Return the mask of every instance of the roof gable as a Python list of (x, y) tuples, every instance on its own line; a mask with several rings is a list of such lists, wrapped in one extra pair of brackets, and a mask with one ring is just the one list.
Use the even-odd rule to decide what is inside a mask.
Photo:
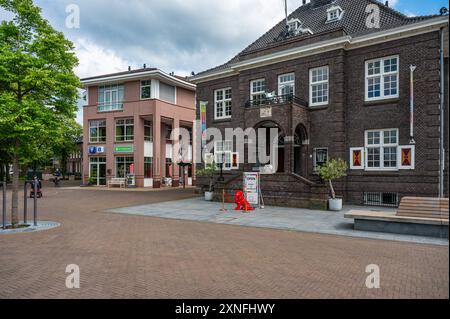
[[(312, 2), (301, 6), (289, 15), (288, 20), (298, 20), (302, 22), (302, 28), (306, 29), (310, 29), (312, 34), (317, 35), (325, 34), (337, 30), (343, 30), (344, 33), (351, 36), (355, 36), (373, 33), (415, 23), (436, 16), (409, 17), (375, 0), (313, 0)], [(263, 51), (274, 46), (279, 45), (297, 38), (301, 42), (307, 35), (301, 32), (296, 35), (287, 38), (282, 35), (286, 33), (286, 20), (284, 19), (276, 25), (225, 64), (200, 73), (195, 76), (197, 76), (225, 69), (231, 64), (246, 60), (246, 56), (254, 52)], [(369, 14), (366, 10), (368, 6), (378, 5), (380, 12), (380, 28), (367, 28), (366, 21)], [(327, 23), (328, 14), (327, 10), (334, 6), (339, 6), (345, 13), (342, 18), (331, 23)]]

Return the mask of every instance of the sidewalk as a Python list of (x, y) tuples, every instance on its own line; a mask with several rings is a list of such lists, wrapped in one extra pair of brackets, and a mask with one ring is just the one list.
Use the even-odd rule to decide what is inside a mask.
[[(279, 207), (268, 207), (247, 213), (233, 211), (234, 205), (226, 204), (227, 211), (222, 212), (220, 203), (204, 201), (202, 197), (184, 200), (131, 207), (109, 210), (108, 212), (115, 213), (147, 216), (171, 219), (199, 221), (214, 223), (276, 229), (354, 237), (417, 243), (448, 246), (449, 242), (445, 239), (417, 236), (357, 231), (353, 229), (353, 220), (344, 218), (344, 214), (351, 210), (361, 208), (356, 206), (346, 206), (342, 212), (318, 211), (313, 210)], [(392, 209), (363, 207), (367, 210), (380, 211), (395, 211)]]

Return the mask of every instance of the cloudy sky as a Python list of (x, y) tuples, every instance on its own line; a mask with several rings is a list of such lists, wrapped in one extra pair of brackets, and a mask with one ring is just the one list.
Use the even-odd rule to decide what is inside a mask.
[[(283, 18), (284, 14), (284, 0), (126, 0), (35, 0), (36, 4), (42, 8), (44, 17), (48, 19), (55, 28), (64, 32), (68, 38), (74, 42), (80, 63), (76, 71), (77, 76), (84, 77), (126, 70), (129, 65), (135, 68), (140, 67), (144, 64), (181, 75), (188, 75), (192, 71), (198, 72), (225, 62), (255, 40)], [(448, 0), (390, 0), (390, 5), (409, 15), (436, 14), (442, 6), (448, 6)], [(65, 11), (72, 3), (80, 8), (80, 28), (68, 28), (65, 23), (69, 14)], [(287, 0), (290, 13), (301, 4), (302, 0)], [(8, 19), (8, 14), (0, 10), (0, 19)], [(81, 110), (77, 116), (81, 119)]]

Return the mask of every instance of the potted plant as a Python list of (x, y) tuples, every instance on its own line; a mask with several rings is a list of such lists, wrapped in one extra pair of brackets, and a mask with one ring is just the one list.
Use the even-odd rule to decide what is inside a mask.
[(96, 178), (90, 177), (88, 180), (88, 186), (93, 186), (97, 184), (97, 182)]
[(327, 181), (331, 192), (331, 197), (329, 200), (329, 209), (333, 211), (338, 211), (342, 210), (343, 206), (343, 202), (342, 198), (337, 198), (333, 185), (333, 181), (341, 178), (347, 175), (348, 166), (346, 162), (341, 159), (336, 160), (331, 160), (322, 166), (317, 168), (317, 173), (323, 180)]
[(208, 191), (205, 192), (205, 201), (212, 201), (213, 199), (213, 195), (214, 177), (218, 172), (215, 163), (210, 163), (212, 164), (207, 164), (205, 168), (203, 169), (198, 170), (196, 174), (200, 177), (207, 177), (209, 180), (209, 186)]

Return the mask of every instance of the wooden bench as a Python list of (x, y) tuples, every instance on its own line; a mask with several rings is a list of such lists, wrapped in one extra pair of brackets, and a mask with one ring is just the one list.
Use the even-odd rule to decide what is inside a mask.
[(428, 198), (408, 197), (404, 197), (401, 202), (397, 214), (397, 216), (411, 217), (444, 219), (449, 220), (449, 199)]
[(345, 214), (345, 218), (350, 218), (355, 220), (355, 229), (359, 230), (385, 232), (414, 235), (419, 235), (444, 238), (448, 238), (449, 218), (449, 199), (428, 198), (406, 197), (402, 199), (398, 212), (386, 212), (355, 210)]
[(126, 186), (126, 179), (124, 178), (112, 178), (108, 183), (108, 188), (110, 188), (112, 186), (116, 186), (118, 185), (121, 189), (122, 187), (125, 188)]

